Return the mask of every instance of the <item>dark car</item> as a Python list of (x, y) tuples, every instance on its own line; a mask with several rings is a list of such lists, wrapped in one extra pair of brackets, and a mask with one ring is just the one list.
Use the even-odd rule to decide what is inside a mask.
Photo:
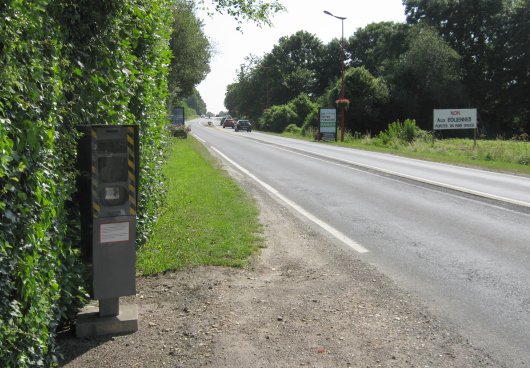
[(226, 118), (228, 119), (225, 119), (222, 126), (223, 126), (223, 128), (229, 127), (234, 128), (236, 121), (230, 118)]
[(248, 120), (238, 120), (235, 124), (235, 128), (234, 126), (235, 131), (244, 130), (251, 132), (252, 128), (251, 122)]

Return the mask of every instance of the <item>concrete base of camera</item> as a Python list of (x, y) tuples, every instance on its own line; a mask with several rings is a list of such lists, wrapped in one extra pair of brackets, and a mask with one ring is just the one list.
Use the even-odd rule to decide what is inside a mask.
[(119, 305), (119, 314), (114, 316), (100, 316), (100, 307), (92, 306), (84, 308), (77, 316), (76, 331), (76, 338), (85, 338), (109, 335), (117, 335), (133, 333), (138, 331), (138, 309), (136, 304), (131, 305)]

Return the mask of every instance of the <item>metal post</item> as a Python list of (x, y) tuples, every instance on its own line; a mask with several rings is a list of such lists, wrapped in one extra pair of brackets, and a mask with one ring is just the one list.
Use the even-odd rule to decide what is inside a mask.
[(116, 298), (102, 299), (99, 300), (99, 315), (102, 317), (115, 316), (119, 315), (119, 299), (117, 296)]
[[(331, 16), (341, 20), (342, 25), (341, 42), (341, 77), (342, 81), (341, 88), (341, 99), (343, 100), (345, 99), (344, 92), (344, 61), (345, 57), (344, 46), (344, 21), (347, 17), (340, 17), (334, 15), (328, 11), (324, 10), (324, 13)], [(341, 121), (340, 125), (341, 131), (341, 142), (345, 141), (344, 140), (344, 106), (341, 106)]]
[[(344, 90), (344, 61), (345, 57), (344, 46), (344, 39), (343, 35), (344, 31), (344, 20), (345, 19), (341, 18), (342, 27), (341, 40), (341, 66), (342, 82), (341, 95), (341, 99), (344, 100), (345, 99)], [(341, 142), (345, 141), (344, 140), (344, 106), (342, 106), (341, 109)]]

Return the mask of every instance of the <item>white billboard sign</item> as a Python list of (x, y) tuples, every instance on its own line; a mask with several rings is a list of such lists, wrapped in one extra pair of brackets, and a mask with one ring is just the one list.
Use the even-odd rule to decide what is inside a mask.
[(440, 109), (438, 110), (433, 110), (433, 130), (459, 129), (477, 129), (477, 109)]

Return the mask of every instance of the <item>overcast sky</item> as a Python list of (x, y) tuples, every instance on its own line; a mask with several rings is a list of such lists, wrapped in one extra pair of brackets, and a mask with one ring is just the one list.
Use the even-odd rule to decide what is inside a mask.
[(349, 37), (359, 28), (373, 22), (388, 21), (405, 22), (403, 0), (279, 0), (287, 8), (286, 12), (276, 15), (273, 19), (273, 28), (266, 27), (260, 28), (251, 23), (243, 23), (243, 33), (236, 31), (236, 22), (229, 16), (216, 15), (212, 17), (199, 15), (205, 24), (204, 30), (216, 50), (210, 64), (211, 71), (207, 77), (197, 88), (206, 104), (208, 111), (216, 114), (225, 110), (224, 99), (227, 85), (234, 82), (240, 65), (244, 62), (244, 58), (250, 54), (260, 56), (270, 52), (281, 36), (289, 36), (300, 30), (304, 30), (315, 35), (325, 43), (341, 36), (341, 21), (323, 13), (324, 9), (335, 15), (348, 18), (344, 21), (344, 38)]

